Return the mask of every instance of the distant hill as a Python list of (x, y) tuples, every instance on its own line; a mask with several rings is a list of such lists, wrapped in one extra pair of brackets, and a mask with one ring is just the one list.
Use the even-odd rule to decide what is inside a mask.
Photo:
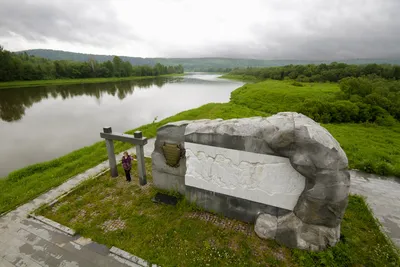
[[(292, 64), (298, 65), (330, 63), (334, 60), (317, 61), (313, 60), (273, 60), (251, 59), (218, 58), (146, 58), (136, 57), (120, 56), (121, 60), (128, 61), (133, 65), (148, 65), (152, 66), (158, 63), (165, 65), (182, 65), (186, 71), (216, 71), (222, 69), (226, 69), (250, 67), (262, 67), (283, 66)], [(31, 50), (21, 51), (17, 53), (25, 52), (30, 55), (42, 57), (53, 60), (63, 60), (86, 61), (91, 58), (101, 62), (112, 60), (113, 55), (99, 55), (79, 53), (45, 49), (35, 49)], [(356, 65), (373, 63), (382, 64), (393, 64), (400, 65), (400, 59), (350, 59), (346, 60), (336, 60), (337, 62), (341, 62), (349, 64), (358, 64)]]

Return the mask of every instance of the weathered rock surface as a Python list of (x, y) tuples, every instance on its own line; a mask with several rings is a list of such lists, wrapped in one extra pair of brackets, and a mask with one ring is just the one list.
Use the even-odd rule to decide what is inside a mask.
[(254, 229), (256, 233), (260, 238), (269, 239), (275, 239), (278, 226), (278, 220), (277, 216), (269, 215), (271, 214), (267, 214), (261, 213), (257, 218), (255, 223), (255, 227)]
[(175, 168), (168, 165), (166, 163), (163, 152), (162, 147), (165, 143), (181, 145), (184, 149), (184, 133), (186, 127), (190, 121), (180, 121), (178, 122), (170, 123), (163, 126), (159, 128), (157, 132), (157, 136), (154, 147), (154, 150), (152, 154), (152, 172), (153, 182), (156, 187), (166, 190), (176, 191), (182, 194), (185, 194), (185, 189), (184, 176), (186, 172), (186, 158), (181, 158), (179, 162), (179, 167)]
[[(175, 187), (182, 193), (186, 193), (188, 199), (207, 209), (215, 198), (216, 204), (211, 205), (213, 210), (225, 214), (234, 214), (235, 219), (243, 219), (239, 214), (246, 214), (246, 221), (253, 216), (252, 222), (255, 222), (255, 231), (261, 238), (274, 238), (287, 246), (305, 249), (318, 250), (336, 244), (340, 235), (340, 223), (347, 205), (350, 182), (350, 176), (347, 170), (348, 163), (346, 155), (338, 143), (327, 130), (309, 118), (301, 114), (290, 112), (283, 112), (267, 118), (260, 117), (229, 120), (206, 120), (169, 124), (159, 129), (153, 159), (153, 177), (156, 185), (164, 189)], [(197, 165), (193, 170), (187, 158), (182, 159), (179, 168), (175, 169), (165, 165), (159, 146), (167, 141), (183, 145), (192, 144), (201, 145), (287, 158), (289, 163), (305, 181), (304, 189), (298, 198), (294, 208), (275, 204), (271, 205), (262, 201), (262, 197), (255, 197), (228, 190), (238, 185), (251, 190), (253, 186), (261, 185), (264, 177), (268, 180), (272, 174), (267, 172), (263, 173), (263, 166), (253, 169), (259, 171), (255, 177), (252, 173), (246, 176), (246, 171), (240, 167), (240, 153), (214, 153), (215, 155), (202, 154), (198, 151), (191, 156), (197, 160)], [(196, 178), (185, 185), (185, 176), (190, 168), (189, 175)], [(235, 206), (227, 205), (222, 201), (232, 202), (236, 196)], [(275, 187), (279, 182), (279, 172), (276, 172)], [(201, 166), (208, 166), (206, 173), (202, 173)], [(212, 190), (222, 185), (224, 190)], [(249, 171), (258, 164), (248, 166)], [(226, 168), (219, 169), (222, 165)], [(267, 195), (269, 190), (264, 190)], [(232, 164), (236, 160), (238, 164)]]

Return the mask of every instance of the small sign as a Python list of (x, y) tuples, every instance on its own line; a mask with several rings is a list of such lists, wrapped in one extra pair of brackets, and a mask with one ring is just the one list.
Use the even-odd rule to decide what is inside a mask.
[(163, 153), (166, 160), (166, 164), (172, 167), (179, 167), (179, 163), (180, 159), (184, 156), (184, 149), (181, 148), (180, 145), (174, 144), (170, 144), (164, 143), (164, 144), (162, 147)]

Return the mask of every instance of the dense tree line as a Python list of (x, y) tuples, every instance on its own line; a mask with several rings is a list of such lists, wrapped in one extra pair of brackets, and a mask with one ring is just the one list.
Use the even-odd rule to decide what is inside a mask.
[(12, 53), (3, 49), (0, 45), (0, 81), (35, 80), (44, 80), (53, 79), (72, 78), (118, 77), (141, 76), (157, 76), (165, 74), (183, 73), (184, 69), (181, 65), (175, 66), (166, 66), (158, 63), (153, 66), (143, 65), (145, 66), (132, 66), (130, 62), (124, 61), (116, 55), (111, 62), (110, 60), (100, 63), (92, 58), (85, 62), (61, 60), (54, 61), (29, 55), (25, 53)]
[(322, 64), (316, 65), (312, 64), (304, 65), (289, 65), (281, 67), (255, 68), (234, 69), (230, 74), (239, 75), (246, 75), (253, 76), (259, 79), (272, 79), (276, 80), (293, 79), (302, 82), (337, 82), (348, 77), (360, 77), (370, 75), (375, 75), (382, 78), (400, 80), (400, 65), (380, 64), (351, 65), (347, 64), (334, 62), (330, 64)]

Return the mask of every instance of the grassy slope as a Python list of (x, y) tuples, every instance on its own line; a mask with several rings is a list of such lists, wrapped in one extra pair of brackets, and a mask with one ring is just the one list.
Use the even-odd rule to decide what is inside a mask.
[[(337, 139), (348, 156), (350, 168), (355, 168), (364, 171), (384, 175), (394, 175), (400, 177), (400, 124), (389, 127), (379, 126), (372, 124), (325, 124), (324, 127), (328, 129), (333, 136)], [(335, 99), (336, 93), (340, 92), (338, 84), (330, 83), (303, 83), (304, 87), (300, 87), (292, 85), (293, 81), (281, 81), (268, 80), (253, 84), (247, 84), (231, 93), (231, 102), (236, 104), (245, 106), (251, 109), (273, 114), (278, 112), (287, 111), (299, 111), (299, 106), (307, 99), (313, 99), (325, 101), (330, 101)]]
[(337, 84), (321, 83), (316, 83), (302, 84), (305, 86), (301, 87), (292, 85), (293, 81), (279, 81), (269, 80), (253, 84), (247, 84), (231, 93), (231, 102), (240, 105), (246, 106), (252, 109), (274, 114), (275, 113), (283, 111), (298, 111), (298, 106), (304, 102), (307, 99), (326, 100), (327, 101), (335, 99), (336, 95), (340, 90)]
[(14, 88), (25, 87), (32, 87), (48, 85), (57, 85), (74, 84), (97, 83), (113, 82), (122, 81), (136, 80), (154, 78), (160, 77), (181, 76), (185, 74), (168, 74), (166, 75), (155, 76), (133, 77), (121, 77), (99, 78), (95, 78), (73, 79), (63, 79), (47, 80), (25, 81), (0, 82), (0, 89)]
[[(57, 159), (42, 163), (35, 164), (10, 173), (6, 179), (0, 179), (0, 186), (1, 190), (0, 199), (0, 214), (28, 201), (51, 188), (59, 185), (68, 179), (94, 166), (107, 159), (107, 154), (104, 142), (99, 142), (90, 146), (77, 150)], [(221, 118), (225, 119), (241, 117), (262, 116), (266, 114), (248, 109), (248, 108), (231, 104), (208, 104), (199, 108), (183, 112), (168, 118), (157, 123), (145, 125), (135, 130), (141, 129), (145, 137), (155, 137), (157, 128), (171, 121), (203, 119), (204, 118)], [(125, 143), (115, 142), (115, 151), (120, 152), (130, 147), (130, 145)], [(132, 134), (134, 130), (128, 132)]]
[[(341, 241), (334, 247), (322, 252), (308, 252), (295, 249), (291, 250), (271, 240), (263, 240), (257, 237), (253, 230), (253, 226), (209, 214), (211, 221), (203, 220), (205, 214), (183, 200), (176, 207), (156, 204), (151, 201), (157, 190), (151, 186), (151, 160), (147, 159), (146, 165), (150, 184), (145, 187), (138, 186), (137, 177), (128, 185), (123, 176), (111, 180), (108, 173), (95, 180), (88, 181), (54, 207), (44, 207), (39, 213), (76, 230), (79, 234), (109, 246), (116, 246), (161, 266), (324, 266), (399, 266), (400, 260), (391, 244), (380, 231), (378, 225), (361, 197), (351, 196), (341, 227)], [(110, 220), (124, 220), (126, 228), (109, 232), (102, 230), (103, 224)], [(137, 174), (135, 165), (131, 173)]]
[(346, 153), (349, 160), (349, 168), (358, 169), (362, 171), (384, 175), (392, 175), (400, 177), (400, 124), (390, 127), (379, 126), (372, 124), (325, 124), (324, 126), (338, 141)]

